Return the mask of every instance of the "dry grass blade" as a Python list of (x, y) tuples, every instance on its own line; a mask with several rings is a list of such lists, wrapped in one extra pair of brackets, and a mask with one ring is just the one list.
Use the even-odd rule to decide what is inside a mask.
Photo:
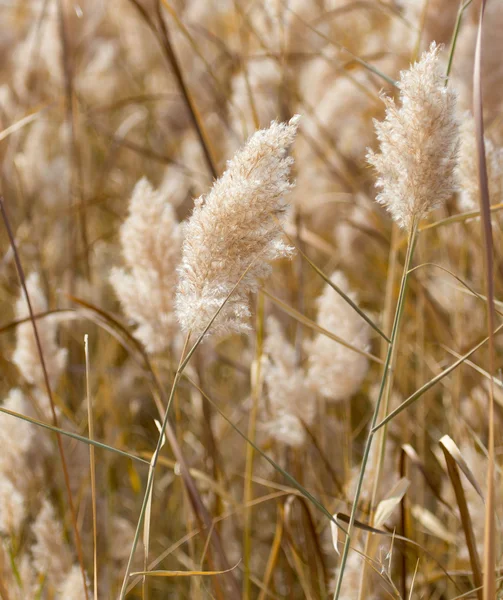
[[(476, 132), (480, 192), (481, 224), (484, 243), (485, 271), (487, 295), (487, 317), (489, 340), (489, 356), (490, 366), (489, 370), (491, 377), (495, 371), (495, 352), (493, 335), (495, 322), (493, 242), (491, 218), (488, 176), (485, 153), (483, 110), (481, 73), (483, 20), (487, 0), (482, 0), (475, 52), (473, 80), (473, 109)], [(495, 570), (496, 566), (495, 501), (495, 442), (494, 399), (493, 382), (491, 378), (490, 384), (489, 405), (489, 427), (487, 487), (485, 520), (483, 580), (484, 589), (483, 594), (484, 600), (492, 600), (496, 594)]]
[[(449, 600), (460, 600), (470, 598), (474, 598), (478, 597), (476, 595), (479, 590), (482, 590), (482, 587), (478, 588), (474, 588), (465, 593), (455, 597)], [(499, 576), (496, 580), (497, 584), (503, 581), (503, 577)]]
[[(144, 552), (144, 572), (147, 573), (148, 558), (150, 545), (150, 532), (151, 516), (153, 492), (153, 483), (148, 497), (145, 515), (143, 536)], [(148, 597), (147, 583), (145, 573), (144, 575), (142, 585), (142, 594), (144, 600)], [(161, 449), (165, 444), (166, 438), (162, 434), (161, 429), (161, 425), (156, 419), (155, 423), (159, 432), (162, 437), (161, 442)], [(155, 454), (152, 456), (149, 468), (149, 476), (154, 481), (153, 463)]]
[(205, 576), (211, 576), (220, 575), (228, 573), (236, 568), (239, 564), (239, 561), (235, 566), (229, 569), (217, 571), (167, 571), (162, 570), (134, 572), (130, 574), (130, 576), (157, 577), (182, 577)]
[(416, 562), (416, 565), (412, 579), (411, 584), (409, 596), (409, 600), (413, 600), (413, 595), (414, 586), (418, 570), (419, 564), (419, 558)]
[(383, 526), (395, 509), (400, 503), (404, 497), (411, 483), (409, 479), (403, 477), (397, 482), (386, 496), (386, 498), (379, 502), (375, 512), (374, 520), (374, 524), (376, 528)]
[[(486, 344), (489, 338), (487, 336), (479, 343), (457, 361), (455, 362), (429, 381), (418, 390), (410, 396), (385, 418), (373, 428), (374, 433), (393, 419), (405, 409), (418, 399), (427, 391), (462, 364), (474, 353), (484, 345)], [(503, 327), (502, 323), (494, 332), (494, 334), (498, 333)]]
[[(93, 571), (94, 599), (98, 600), (98, 559), (97, 536), (97, 507), (96, 484), (95, 454), (93, 444), (89, 448), (90, 467), (91, 489), (92, 515), (93, 523)], [(90, 372), (89, 349), (89, 339), (87, 333), (84, 338), (86, 377), (86, 393), (88, 417), (89, 440), (94, 439), (94, 422), (92, 402), (90, 392)]]
[[(434, 267), (446, 273), (461, 284), (463, 286), (464, 290), (481, 300), (486, 301), (485, 297), (478, 293), (462, 279), (456, 275), (450, 270), (442, 266), (435, 263), (423, 263), (410, 270), (410, 273), (425, 267)], [(503, 314), (502, 312), (498, 314)]]
[[(14, 256), (16, 268), (26, 301), (33, 329), (37, 350), (43, 373), (44, 383), (49, 401), (55, 430), (58, 429), (58, 419), (53, 398), (52, 391), (45, 363), (43, 351), (33, 310), (29, 294), (27, 288), (24, 272), (17, 249), (15, 240), (7, 213), (4, 198), (0, 195), (0, 208)], [(72, 519), (72, 524), (79, 564), (81, 572), (85, 598), (88, 600), (88, 591), (84, 563), (82, 545), (77, 522), (77, 518), (71, 490), (68, 470), (60, 432), (58, 430), (56, 434), (58, 449), (62, 465), (65, 483), (66, 492)]]
[(338, 286), (318, 267), (308, 257), (299, 246), (291, 237), (287, 235), (289, 241), (296, 249), (302, 257), (321, 278), (353, 308), (371, 328), (378, 333), (383, 339), (389, 343), (391, 341), (388, 337), (358, 306), (342, 289)]
[(351, 56), (353, 60), (391, 85), (393, 86), (397, 86), (397, 82), (393, 79), (366, 61), (357, 56), (347, 48), (339, 44), (311, 25), (297, 13), (294, 10), (287, 6), (287, 10), (307, 28), (318, 36), (337, 48)]
[(451, 40), (446, 72), (446, 86), (451, 70), (453, 61), (457, 43), (459, 33), (463, 16), (465, 11), (469, 6), (473, 0), (461, 0)]
[(187, 86), (181, 68), (179, 61), (173, 47), (161, 10), (160, 0), (156, 0), (155, 4), (155, 8), (158, 25), (155, 24), (142, 5), (138, 0), (130, 0), (153, 33), (158, 41), (166, 58), (168, 63), (171, 67), (181, 93), (186, 103), (189, 112), (190, 118), (202, 149), (205, 161), (213, 178), (217, 178), (218, 174), (215, 162), (211, 150), (211, 146), (198, 110)]
[(0, 141), (2, 141), (12, 134), (18, 131), (38, 118), (45, 109), (41, 110), (26, 116), (11, 125), (0, 132)]
[(402, 447), (402, 453), (409, 459), (412, 464), (419, 469), (425, 480), (425, 481), (437, 500), (442, 503), (446, 509), (452, 512), (452, 508), (449, 503), (447, 503), (440, 494), (436, 486), (424, 464), (413, 447), (409, 444), (404, 444)]
[[(89, 239), (87, 209), (84, 196), (83, 178), (77, 134), (78, 121), (74, 105), (74, 67), (71, 55), (68, 25), (69, 15), (67, 14), (69, 7), (65, 6), (64, 0), (58, 0), (58, 10), (59, 32), (61, 47), (61, 65), (64, 77), (65, 105), (65, 118), (69, 133), (68, 144), (68, 150), (70, 157), (70, 176), (68, 182), (68, 199), (71, 208), (74, 197), (77, 197), (76, 214), (84, 255), (84, 263), (87, 277), (91, 280), (91, 271), (89, 259)], [(74, 281), (74, 274), (77, 269), (77, 247), (73, 238), (73, 226), (71, 222), (68, 228), (68, 249), (71, 260), (72, 276), (69, 290), (73, 291)]]
[(455, 544), (457, 540), (455, 535), (451, 533), (441, 520), (430, 511), (422, 506), (415, 504), (411, 509), (411, 514), (429, 533), (449, 544)]
[(448, 435), (444, 435), (441, 439), (440, 444), (445, 456), (446, 451), (449, 455), (451, 461), (451, 458), (456, 463), (482, 500), (484, 502), (484, 497), (481, 489), (478, 483), (456, 444)]
[[(310, 512), (307, 500), (303, 497), (295, 495), (291, 495), (285, 503), (284, 510), (284, 515), (285, 533), (293, 550), (300, 559), (303, 565), (307, 565), (307, 573), (306, 578), (309, 582), (309, 588), (315, 597), (326, 598), (327, 593), (326, 586), (327, 574), (319, 538), (314, 521)], [(293, 515), (294, 505), (299, 504), (304, 518), (301, 522), (299, 519), (299, 527), (303, 530), (303, 534), (296, 530), (294, 524), (296, 520)], [(296, 540), (296, 534), (301, 536), (302, 542), (300, 546)]]
[[(452, 439), (446, 435), (440, 441), (440, 446), (444, 454), (450, 479), (454, 490), (460, 514), (462, 524), (470, 557), (470, 561), (473, 573), (473, 581), (476, 587), (482, 586), (482, 574), (480, 560), (478, 553), (476, 540), (474, 535), (470, 513), (461, 481), (458, 470), (458, 463), (461, 456)], [(480, 589), (477, 593), (479, 600), (482, 600), (482, 592)], [(451, 449), (460, 456), (454, 457)]]
[[(253, 446), (248, 445), (246, 449), (245, 480), (243, 494), (246, 507), (244, 518), (243, 553), (244, 567), (243, 590), (243, 600), (249, 600), (251, 587), (251, 572), (250, 565), (252, 553), (252, 508), (253, 490), (252, 479), (253, 475), (254, 453)], [(248, 431), (248, 438), (254, 440), (256, 432), (257, 415), (262, 391), (262, 359), (264, 343), (264, 295), (259, 292), (257, 300), (256, 333), (256, 343), (255, 358), (251, 368), (252, 399), (253, 403), (249, 418)]]
[(283, 533), (283, 519), (281, 515), (281, 510), (278, 506), (278, 515), (274, 537), (266, 567), (262, 584), (262, 589), (258, 598), (258, 600), (265, 600), (270, 581), (280, 552)]
[[(419, 227), (419, 231), (420, 233), (441, 227), (447, 226), (456, 223), (460, 223), (480, 217), (482, 211), (478, 210), (474, 210), (472, 211), (459, 213), (434, 222)], [(496, 213), (503, 209), (503, 203), (492, 204), (490, 208), (491, 213)]]
[(345, 341), (336, 335), (326, 330), (310, 319), (306, 317), (301, 313), (281, 300), (265, 289), (261, 291), (280, 308), (285, 312), (307, 327), (331, 339), (352, 351), (364, 356), (370, 360), (379, 364), (384, 364), (383, 360), (372, 354), (354, 346)]
[[(406, 541), (411, 541), (399, 536), (395, 536), (395, 534), (391, 532), (387, 531), (383, 529), (371, 526), (357, 519), (354, 519), (354, 527), (361, 530), (369, 533), (382, 535), (386, 537), (394, 537), (398, 539)], [(339, 520), (349, 525), (350, 519), (350, 515), (343, 513), (337, 513), (333, 515), (333, 521), (338, 524)]]
[(87, 438), (78, 434), (60, 428), (16, 412), (9, 410), (0, 405), (0, 412), (20, 419), (37, 426), (57, 434), (72, 438), (88, 445), (94, 446), (122, 456), (131, 460), (139, 462), (147, 465), (150, 463), (138, 456), (100, 442), (96, 440)]
[[(482, 375), (485, 379), (493, 381), (494, 385), (503, 388), (503, 382), (499, 380), (496, 376), (491, 377), (489, 373), (471, 360), (466, 360), (465, 364)], [(445, 346), (442, 346), (445, 350), (454, 356), (458, 358), (461, 356), (458, 353), (451, 349)], [(503, 407), (503, 400), (499, 396), (495, 396), (495, 400), (499, 405)]]

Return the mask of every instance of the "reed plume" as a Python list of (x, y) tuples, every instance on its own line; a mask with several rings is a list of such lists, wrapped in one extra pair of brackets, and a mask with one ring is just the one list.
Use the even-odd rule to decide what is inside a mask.
[[(44, 385), (44, 377), (32, 324), (29, 319), (18, 326), (16, 334), (16, 346), (12, 359), (26, 381), (42, 389)], [(56, 385), (66, 366), (67, 360), (67, 350), (59, 347), (57, 339), (57, 319), (51, 315), (37, 321), (37, 328), (43, 353), (45, 364), (51, 387)], [(33, 272), (26, 278), (26, 285), (34, 315), (42, 314), (48, 310), (48, 304), (41, 283), (39, 273)], [(29, 315), (28, 306), (22, 290), (16, 304), (16, 315), (18, 319), (26, 319)]]
[[(479, 181), (476, 137), (474, 120), (470, 113), (465, 113), (462, 119), (460, 127), (460, 138), (461, 138), (458, 169), (457, 170), (460, 187), (458, 205), (462, 211), (473, 211), (479, 207)], [(500, 203), (503, 197), (503, 149), (495, 145), (489, 137), (485, 136), (485, 151), (490, 199), (492, 203)]]
[(160, 352), (171, 344), (177, 331), (177, 324), (174, 312), (174, 291), (177, 278), (176, 271), (181, 253), (182, 231), (168, 197), (160, 191), (155, 191), (149, 182), (144, 177), (136, 184), (130, 200), (128, 217), (122, 226), (120, 233), (122, 252), (127, 268), (114, 268), (111, 273), (110, 280), (126, 314), (136, 325), (135, 337), (144, 344), (148, 352)]
[(227, 170), (214, 184), (209, 194), (196, 200), (194, 210), (184, 229), (183, 257), (179, 271), (180, 277), (176, 300), (176, 310), (182, 330), (200, 335), (247, 268), (249, 269), (215, 321), (210, 333), (219, 335), (250, 330), (247, 321), (250, 315), (248, 294), (257, 290), (260, 281), (271, 273), (270, 261), (292, 255), (292, 249), (281, 240), (279, 219), (286, 209), (285, 194), (293, 187), (288, 178), (293, 160), (287, 153), (295, 137), (299, 118), (295, 116), (287, 124), (273, 122), (269, 128), (257, 131), (227, 165)]
[(263, 368), (263, 375), (268, 391), (267, 404), (262, 413), (263, 429), (279, 442), (291, 447), (301, 447), (306, 441), (305, 425), (311, 425), (315, 419), (316, 411), (315, 391), (310, 381), (305, 375), (304, 369), (297, 364), (295, 348), (287, 340), (278, 321), (270, 316), (267, 323), (267, 335), (264, 345), (265, 354)]
[[(324, 397), (329, 400), (336, 401), (348, 399), (359, 390), (368, 370), (368, 361), (366, 357), (341, 345), (322, 334), (317, 334), (314, 339), (306, 344), (309, 357), (308, 376), (313, 387)], [(330, 285), (326, 284), (318, 302), (318, 311), (317, 322), (320, 326), (336, 335), (360, 350), (368, 351), (370, 338), (370, 327), (354, 310)], [(351, 291), (346, 277), (342, 272), (336, 271), (330, 277), (331, 281), (347, 294), (353, 301), (357, 301), (356, 294)]]
[(393, 98), (383, 97), (386, 107), (386, 116), (384, 122), (374, 121), (377, 137), (380, 143), (380, 153), (368, 152), (368, 161), (375, 169), (378, 176), (375, 186), (381, 190), (376, 200), (386, 207), (395, 221), (403, 228), (410, 230), (412, 226), (451, 197), (456, 188), (455, 173), (459, 143), (458, 124), (455, 117), (456, 94), (450, 87), (445, 85), (445, 75), (441, 66), (438, 47), (433, 42), (429, 50), (408, 70), (402, 71), (399, 85), (401, 106), (397, 107)]

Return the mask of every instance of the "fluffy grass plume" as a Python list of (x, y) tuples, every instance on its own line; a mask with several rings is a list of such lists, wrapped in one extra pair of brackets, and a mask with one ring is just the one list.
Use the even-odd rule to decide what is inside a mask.
[(292, 249), (282, 241), (279, 221), (287, 207), (285, 196), (292, 187), (289, 177), (293, 159), (287, 154), (296, 134), (299, 117), (295, 116), (287, 123), (272, 123), (268, 129), (257, 131), (227, 165), (226, 171), (214, 184), (207, 196), (196, 199), (194, 210), (184, 229), (183, 255), (179, 272), (179, 282), (176, 300), (177, 315), (183, 331), (200, 334), (223, 303), (246, 269), (252, 265), (241, 281), (238, 289), (229, 300), (210, 331), (213, 335), (249, 331), (249, 294), (258, 288), (259, 282), (271, 273), (270, 261), (291, 256)]
[[(0, 3), (0, 204), (4, 236), (0, 235), (0, 596), (4, 600), (142, 599), (288, 600), (431, 600), (501, 596), (503, 440), (488, 436), (488, 421), (501, 431), (503, 394), (498, 382), (503, 353), (500, 304), (503, 298), (502, 172), (503, 162), (503, 2), (487, 0), (481, 40), (481, 87), (490, 216), (479, 217), (479, 116), (473, 102), (475, 53), (481, 2), (450, 0), (369, 1), (167, 0), (74, 1), (10, 0)], [(483, 224), (493, 235), (494, 291), (485, 290)], [(493, 463), (494, 455), (494, 527), (484, 525), (489, 498), (484, 485)], [(20, 275), (30, 296), (51, 394), (47, 388)], [(491, 296), (496, 307), (491, 347), (484, 317)], [(495, 538), (496, 569), (491, 568), (483, 537)], [(477, 590), (485, 578), (500, 587)], [(489, 414), (492, 382), (495, 411)]]
[(367, 158), (377, 173), (376, 187), (381, 190), (376, 199), (387, 208), (396, 222), (402, 227), (410, 230), (412, 226), (451, 197), (456, 187), (455, 171), (459, 142), (456, 115), (456, 94), (452, 87), (445, 85), (445, 75), (439, 56), (439, 48), (433, 43), (428, 51), (423, 54), (420, 60), (409, 69), (402, 71), (399, 85), (401, 106), (397, 106), (393, 98), (385, 97), (386, 117), (383, 122), (375, 121), (375, 127), (380, 146), (380, 153), (369, 151)]
[(174, 291), (177, 280), (176, 270), (181, 256), (182, 231), (176, 217), (175, 210), (168, 197), (159, 190), (155, 191), (147, 179), (141, 179), (134, 188), (129, 205), (129, 215), (121, 228), (120, 236), (123, 256), (128, 268), (114, 268), (111, 273), (110, 280), (126, 314), (136, 325), (135, 335), (145, 346), (149, 352), (158, 352), (164, 350), (173, 343), (177, 330), (177, 323), (174, 311)]

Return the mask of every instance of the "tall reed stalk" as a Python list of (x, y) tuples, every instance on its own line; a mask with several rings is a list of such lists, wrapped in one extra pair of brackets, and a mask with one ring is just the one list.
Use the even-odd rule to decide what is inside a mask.
[(365, 476), (366, 468), (374, 438), (373, 429), (377, 423), (388, 380), (389, 373), (393, 370), (396, 357), (396, 351), (405, 301), (410, 268), (412, 263), (413, 256), (417, 233), (418, 222), (414, 221), (409, 233), (404, 267), (402, 273), (399, 294), (396, 306), (392, 329), (381, 380), (378, 398), (375, 405), (370, 428), (364, 451), (354, 500), (352, 506), (350, 520), (348, 527), (334, 596), (334, 600), (338, 600), (340, 596), (345, 568), (350, 548), (358, 504)]

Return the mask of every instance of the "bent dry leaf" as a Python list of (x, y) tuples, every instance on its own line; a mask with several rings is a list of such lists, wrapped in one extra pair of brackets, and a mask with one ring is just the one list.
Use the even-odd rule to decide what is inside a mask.
[(452, 534), (432, 512), (421, 506), (417, 505), (413, 505), (411, 509), (411, 514), (429, 533), (449, 544), (455, 544), (457, 540), (456, 536)]
[[(465, 494), (458, 470), (458, 463), (464, 464), (471, 476), (471, 474), (457, 447), (449, 436), (445, 435), (440, 441), (440, 446), (444, 454), (450, 479), (454, 490), (468, 549), (473, 575), (473, 581), (476, 587), (482, 586), (482, 576), (481, 565), (469, 510), (467, 503)], [(482, 600), (482, 591), (477, 592), (479, 600)]]
[(374, 522), (375, 527), (378, 528), (384, 525), (387, 520), (388, 520), (395, 509), (400, 503), (410, 486), (410, 480), (404, 477), (397, 482), (389, 493), (388, 493), (386, 498), (379, 502), (375, 513)]
[(472, 472), (463, 457), (458, 447), (449, 435), (444, 435), (439, 442), (443, 452), (444, 452), (444, 456), (448, 454), (448, 461), (453, 460), (461, 470), (482, 500), (484, 503), (484, 496), (480, 487)]
[(409, 459), (412, 464), (419, 469), (424, 478), (426, 483), (438, 501), (442, 503), (451, 513), (453, 508), (442, 497), (427, 470), (424, 464), (413, 447), (409, 444), (404, 444), (402, 447), (402, 452)]

